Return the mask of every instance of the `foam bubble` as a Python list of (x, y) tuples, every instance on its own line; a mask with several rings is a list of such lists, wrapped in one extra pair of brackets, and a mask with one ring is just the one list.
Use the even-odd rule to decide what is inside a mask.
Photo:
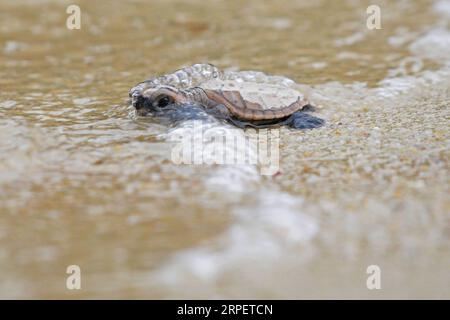
[(431, 30), (421, 37), (412, 43), (409, 48), (413, 54), (418, 55), (422, 57), (428, 58), (440, 63), (450, 64), (450, 33), (448, 29), (443, 27), (437, 28)]
[(439, 0), (434, 3), (433, 6), (434, 11), (439, 14), (446, 18), (450, 18), (450, 1), (446, 0)]

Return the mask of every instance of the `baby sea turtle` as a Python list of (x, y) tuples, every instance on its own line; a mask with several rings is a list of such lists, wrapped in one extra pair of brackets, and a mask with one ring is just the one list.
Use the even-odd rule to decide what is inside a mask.
[[(181, 69), (170, 75), (155, 78), (142, 82), (129, 91), (133, 105), (138, 115), (143, 116), (149, 115), (173, 121), (202, 118), (209, 115), (219, 119), (225, 120), (238, 127), (268, 128), (284, 125), (299, 129), (309, 129), (319, 127), (324, 124), (324, 120), (306, 113), (315, 110), (301, 93), (282, 82), (270, 81), (261, 81), (261, 76), (270, 77), (258, 72), (254, 73), (248, 72), (240, 75), (236, 73), (222, 73), (214, 66), (207, 64), (198, 64), (187, 68)], [(272, 77), (272, 80), (280, 78), (286, 80), (288, 78)]]

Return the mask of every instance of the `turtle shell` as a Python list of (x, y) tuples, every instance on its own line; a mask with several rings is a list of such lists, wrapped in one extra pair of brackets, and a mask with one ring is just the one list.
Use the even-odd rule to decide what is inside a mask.
[(267, 83), (261, 83), (253, 81), (244, 81), (212, 79), (201, 84), (200, 86), (204, 91), (209, 99), (214, 101), (223, 105), (237, 118), (243, 120), (264, 120), (284, 118), (301, 109), (310, 103), (299, 91), (286, 86)]

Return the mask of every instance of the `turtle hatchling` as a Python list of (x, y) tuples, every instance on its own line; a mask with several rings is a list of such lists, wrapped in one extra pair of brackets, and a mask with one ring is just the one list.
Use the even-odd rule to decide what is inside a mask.
[(238, 72), (232, 71), (223, 72), (211, 64), (196, 64), (189, 67), (178, 70), (170, 74), (150, 79), (140, 83), (131, 89), (129, 94), (132, 99), (132, 104), (138, 116), (151, 116), (173, 122), (191, 119), (203, 119), (211, 117), (228, 122), (240, 128), (252, 127), (257, 128), (264, 128), (277, 127), (283, 125), (298, 129), (310, 129), (320, 127), (325, 121), (308, 113), (315, 110), (301, 93), (292, 87), (294, 82), (287, 78), (267, 75), (261, 72), (247, 71)]

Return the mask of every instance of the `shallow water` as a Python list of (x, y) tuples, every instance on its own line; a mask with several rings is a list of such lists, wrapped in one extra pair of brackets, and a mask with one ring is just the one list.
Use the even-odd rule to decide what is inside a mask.
[[(65, 25), (69, 1), (0, 1), (0, 298), (230, 298), (449, 298), (449, 230), (450, 1), (375, 1), (382, 9), (382, 30), (366, 29), (366, 7), (374, 2), (356, 1), (285, 1), (281, 7), (277, 2), (248, 1), (244, 4), (237, 1), (124, 1), (120, 3), (81, 1), (82, 30), (68, 30)], [(141, 80), (199, 62), (209, 62), (223, 69), (261, 71), (294, 79), (319, 109), (318, 114), (328, 122), (325, 127), (309, 131), (280, 130), (280, 173), (272, 177), (261, 175), (258, 165), (234, 166), (177, 165), (171, 161), (170, 139), (185, 127), (170, 128), (144, 119), (135, 119), (128, 104), (128, 90)], [(82, 290), (66, 290), (66, 267), (75, 264), (82, 269)], [(366, 289), (366, 266), (376, 264), (382, 269), (382, 290)]]

